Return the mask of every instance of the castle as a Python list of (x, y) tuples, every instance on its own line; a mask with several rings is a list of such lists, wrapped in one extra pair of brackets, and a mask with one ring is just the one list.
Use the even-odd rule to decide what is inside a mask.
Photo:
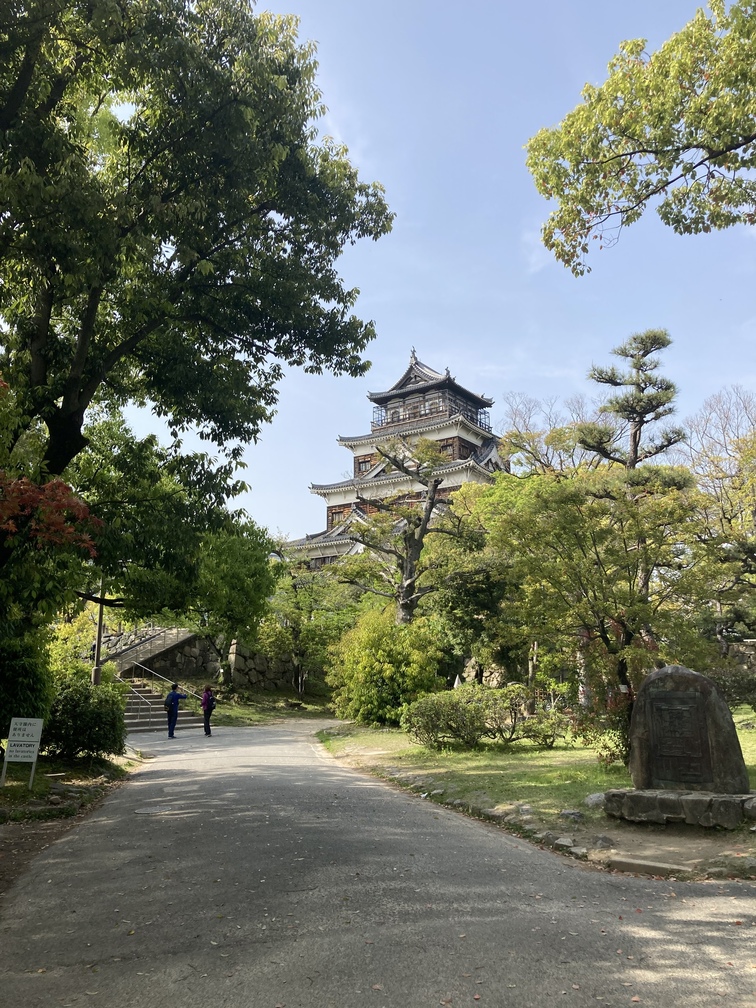
[(377, 449), (398, 437), (410, 444), (422, 438), (434, 441), (448, 460), (437, 472), (444, 477), (438, 495), (446, 498), (466, 482), (488, 483), (492, 481), (492, 474), (505, 468), (497, 450), (497, 439), (491, 432), (489, 409), (494, 400), (465, 389), (449, 372), (439, 373), (419, 360), (413, 349), (408, 367), (396, 383), (386, 391), (368, 393), (368, 399), (374, 404), (370, 433), (339, 438), (337, 442), (353, 452), (353, 475), (350, 479), (328, 484), (313, 484), (309, 489), (326, 500), (326, 528), (321, 532), (290, 542), (287, 547), (294, 558), (308, 561), (312, 567), (319, 567), (362, 548), (350, 536), (350, 528), (355, 521), (363, 521), (377, 509), (367, 501), (398, 497), (409, 501), (425, 489), (411, 477), (391, 466)]

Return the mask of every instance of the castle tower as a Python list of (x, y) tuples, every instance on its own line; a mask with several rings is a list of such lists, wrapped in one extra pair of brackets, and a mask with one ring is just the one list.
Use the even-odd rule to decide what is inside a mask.
[(401, 496), (408, 499), (424, 489), (409, 476), (392, 468), (378, 452), (378, 447), (399, 436), (411, 444), (421, 438), (433, 440), (450, 460), (439, 469), (444, 476), (439, 492), (447, 497), (466, 482), (490, 483), (493, 473), (503, 468), (497, 449), (497, 438), (492, 434), (488, 409), (494, 400), (474, 393), (461, 386), (449, 372), (440, 373), (419, 361), (413, 349), (407, 369), (394, 385), (386, 391), (368, 393), (368, 399), (374, 404), (370, 433), (339, 437), (338, 442), (353, 453), (353, 477), (332, 484), (313, 484), (309, 489), (326, 500), (326, 530), (289, 543), (293, 555), (308, 559), (316, 567), (362, 548), (349, 537), (349, 527), (356, 520), (363, 519), (376, 509), (360, 501)]

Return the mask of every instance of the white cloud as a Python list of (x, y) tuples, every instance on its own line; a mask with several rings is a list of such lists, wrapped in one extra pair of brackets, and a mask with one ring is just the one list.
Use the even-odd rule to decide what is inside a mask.
[(538, 273), (554, 262), (552, 255), (542, 244), (540, 236), (540, 230), (533, 228), (525, 228), (520, 235), (520, 244), (522, 248), (527, 274), (532, 275)]

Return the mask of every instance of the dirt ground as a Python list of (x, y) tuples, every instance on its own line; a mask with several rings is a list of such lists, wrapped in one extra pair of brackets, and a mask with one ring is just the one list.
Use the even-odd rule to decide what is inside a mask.
[(44, 821), (36, 820), (0, 824), (0, 902), (14, 883), (27, 868), (32, 859), (78, 823), (83, 816), (78, 816)]

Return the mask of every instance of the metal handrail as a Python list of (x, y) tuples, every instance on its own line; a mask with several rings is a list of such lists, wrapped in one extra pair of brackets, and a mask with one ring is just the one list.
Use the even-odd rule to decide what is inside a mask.
[(139, 700), (139, 705), (138, 714), (141, 719), (142, 713), (142, 704), (146, 704), (148, 707), (148, 718), (151, 722), (153, 718), (153, 709), (156, 705), (145, 697), (134, 687), (125, 680), (119, 677), (121, 683), (127, 686), (130, 692), (136, 694)]
[[(138, 668), (149, 674), (150, 677), (159, 679), (164, 682), (172, 684), (175, 679), (170, 679), (144, 666), (137, 662), (135, 662), (132, 667)], [(184, 686), (186, 693), (192, 696), (197, 700), (201, 702), (202, 698), (201, 696), (190, 689)]]
[(115, 662), (119, 669), (130, 667), (138, 663), (128, 657), (133, 653), (139, 654), (146, 649), (150, 649), (149, 654), (140, 656), (150, 657), (162, 650), (166, 650), (196, 636), (196, 631), (173, 627), (163, 629), (147, 637), (141, 639), (120, 650), (108, 653), (107, 660)]

